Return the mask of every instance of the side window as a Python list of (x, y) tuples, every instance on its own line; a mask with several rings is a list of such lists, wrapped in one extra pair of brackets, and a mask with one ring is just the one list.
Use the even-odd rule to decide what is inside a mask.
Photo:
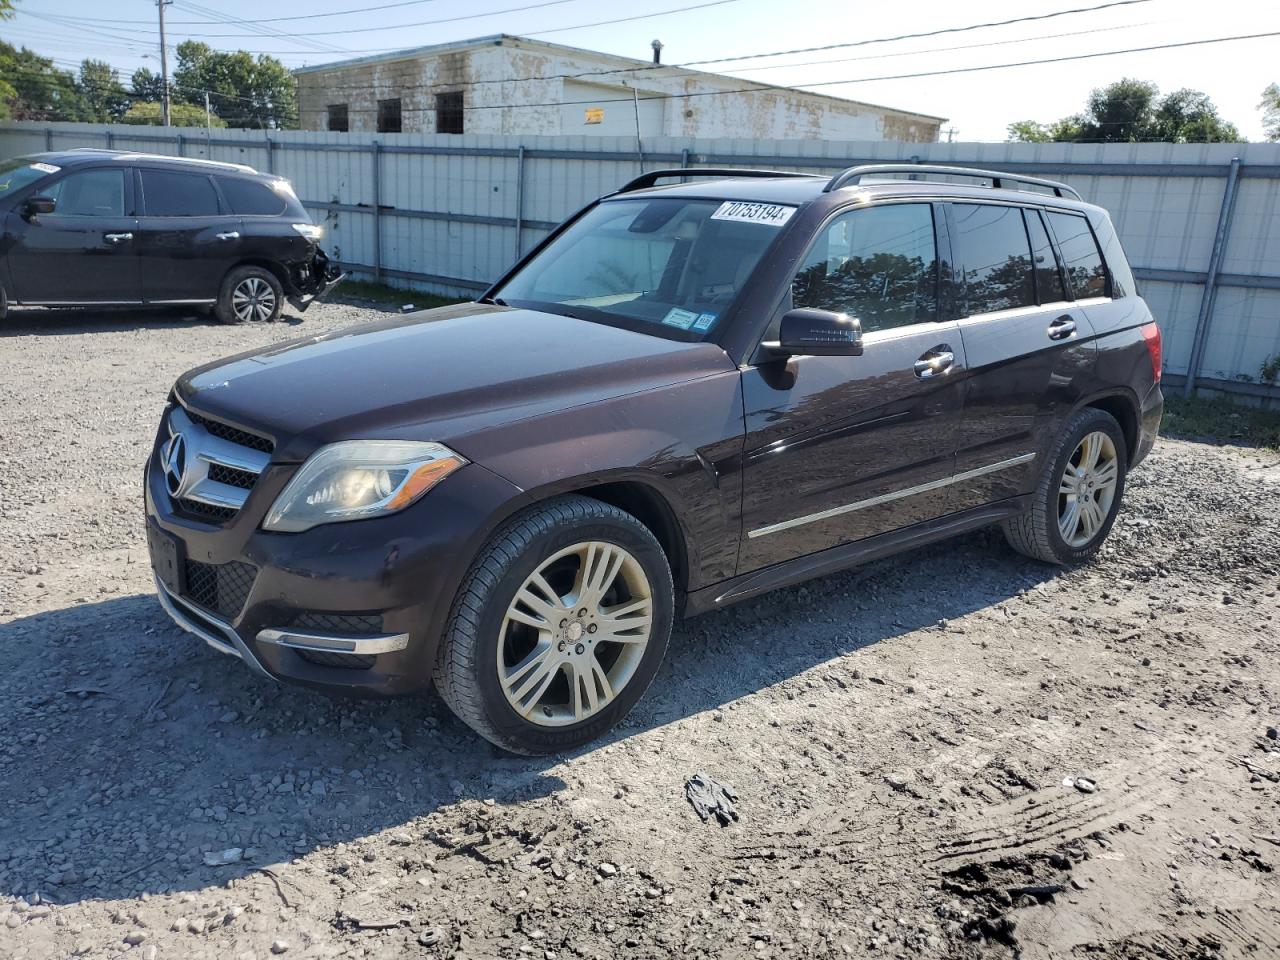
[(1044, 304), (1068, 300), (1054, 250), (1039, 212), (1035, 210), (1024, 209), (1027, 228), (1031, 243), (1035, 281), (1040, 303)]
[(928, 204), (910, 203), (875, 206), (847, 213), (836, 218), (822, 232), (793, 279), (792, 305), (846, 313), (859, 318), (865, 332), (894, 328), (935, 319), (937, 291), (937, 259), (932, 209)]
[(1031, 250), (1021, 210), (1015, 207), (986, 204), (957, 204), (951, 204), (952, 224), (951, 240), (957, 280), (957, 289), (962, 315), (969, 316), (1035, 305), (1036, 300), (1031, 264)]
[(378, 100), (377, 105), (377, 132), (402, 132), (402, 106), (400, 97), (395, 99)]
[(125, 169), (94, 169), (71, 173), (42, 193), (57, 200), (53, 216), (76, 216), (121, 217), (125, 216)]
[(206, 175), (144, 169), (141, 172), (144, 208), (148, 216), (173, 217), (214, 216), (220, 214), (218, 197), (210, 178)]
[(264, 183), (256, 181), (230, 177), (217, 177), (218, 184), (233, 213), (239, 215), (278, 216), (286, 210), (286, 200)]
[(1084, 299), (1107, 296), (1106, 272), (1097, 244), (1087, 220), (1084, 216), (1049, 211), (1047, 215), (1062, 255), (1064, 269), (1075, 299)]

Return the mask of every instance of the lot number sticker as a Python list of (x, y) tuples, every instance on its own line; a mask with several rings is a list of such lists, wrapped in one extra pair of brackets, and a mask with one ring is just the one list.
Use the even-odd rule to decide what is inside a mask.
[(754, 223), (770, 226), (779, 227), (785, 224), (795, 212), (796, 208), (784, 205), (737, 201), (725, 201), (712, 216), (711, 220), (719, 220)]
[(672, 308), (661, 323), (684, 330), (688, 330), (695, 322), (698, 318), (698, 314), (678, 308)]

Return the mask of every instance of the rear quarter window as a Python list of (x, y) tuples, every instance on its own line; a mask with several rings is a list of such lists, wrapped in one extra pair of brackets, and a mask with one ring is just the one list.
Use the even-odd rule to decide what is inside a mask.
[(1047, 218), (1057, 241), (1062, 260), (1063, 268), (1075, 299), (1086, 299), (1107, 296), (1107, 274), (1097, 242), (1087, 219), (1082, 215), (1048, 211)]
[(1109, 217), (1104, 215), (1095, 217), (1093, 224), (1095, 235), (1102, 248), (1105, 264), (1110, 274), (1112, 285), (1112, 297), (1117, 299), (1138, 294), (1137, 285), (1131, 268), (1123, 251), (1116, 231)]
[(279, 216), (286, 211), (286, 200), (268, 185), (258, 181), (227, 177), (217, 177), (218, 184), (233, 214), (247, 216)]

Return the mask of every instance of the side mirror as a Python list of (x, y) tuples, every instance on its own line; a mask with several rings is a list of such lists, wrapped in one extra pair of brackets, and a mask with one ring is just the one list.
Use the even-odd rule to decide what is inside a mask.
[(859, 356), (863, 353), (861, 324), (857, 318), (847, 314), (809, 308), (797, 308), (786, 313), (781, 319), (779, 340), (762, 343), (764, 349), (777, 356)]
[(40, 196), (34, 196), (25, 201), (24, 208), (24, 212), (26, 216), (34, 216), (42, 214), (52, 214), (56, 206), (56, 201), (54, 197)]

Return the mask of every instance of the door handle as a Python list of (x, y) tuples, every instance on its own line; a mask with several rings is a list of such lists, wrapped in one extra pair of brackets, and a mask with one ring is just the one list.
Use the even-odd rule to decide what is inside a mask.
[(1055, 319), (1048, 327), (1048, 337), (1052, 340), (1061, 340), (1069, 338), (1072, 334), (1076, 332), (1076, 324), (1070, 315), (1064, 315)]
[(928, 352), (914, 363), (914, 373), (918, 379), (929, 379), (944, 373), (953, 366), (955, 359), (954, 353), (946, 348)]
[(216, 233), (216, 238), (219, 240), (232, 240), (240, 238), (240, 233), (237, 231), (231, 231), (227, 232)]
[(104, 235), (105, 240), (113, 245), (132, 240), (133, 236), (132, 232), (125, 232), (123, 233), (108, 233)]

